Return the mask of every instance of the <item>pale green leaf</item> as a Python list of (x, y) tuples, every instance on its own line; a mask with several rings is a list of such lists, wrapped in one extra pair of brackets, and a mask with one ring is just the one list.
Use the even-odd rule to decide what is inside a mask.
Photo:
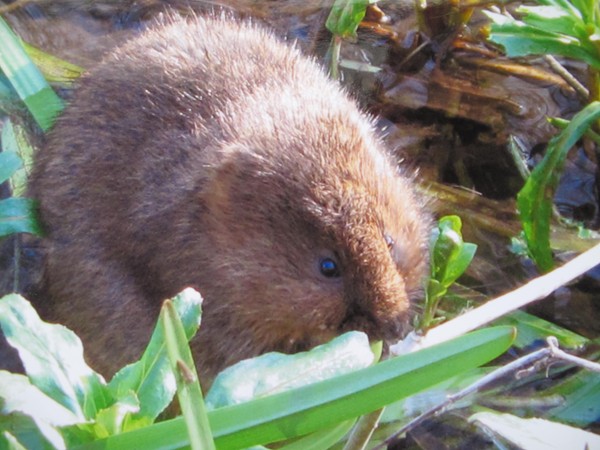
[(367, 335), (360, 332), (350, 332), (340, 336), (328, 343), (317, 347), (309, 351), (290, 355), (274, 352), (265, 354), (258, 357), (240, 362), (220, 373), (215, 380), (206, 398), (207, 406), (212, 409), (240, 403), (320, 381), (367, 367), (374, 362)]
[(44, 323), (30, 304), (18, 294), (10, 294), (0, 299), (0, 325), (5, 336), (10, 345), (16, 348), (27, 373), (33, 384), (46, 394), (67, 408), (81, 420), (95, 416), (97, 410), (105, 406), (108, 401), (107, 397), (108, 393), (102, 377), (88, 367), (83, 358), (83, 350), (80, 339), (64, 326)]

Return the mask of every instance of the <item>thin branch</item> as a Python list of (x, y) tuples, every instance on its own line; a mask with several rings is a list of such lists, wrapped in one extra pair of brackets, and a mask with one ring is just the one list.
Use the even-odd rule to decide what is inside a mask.
[(541, 362), (549, 363), (554, 360), (560, 360), (575, 364), (591, 371), (600, 372), (600, 364), (595, 363), (569, 354), (565, 352), (558, 347), (558, 341), (553, 335), (546, 339), (547, 346), (522, 357), (498, 369), (491, 372), (460, 391), (447, 397), (445, 401), (431, 408), (408, 423), (373, 449), (371, 450), (376, 450), (386, 448), (401, 435), (421, 424), (426, 420), (442, 413), (450, 406), (467, 396), (480, 390), (486, 386), (502, 378), (511, 374), (518, 374), (519, 371), (531, 367), (535, 367)]
[(551, 55), (544, 55), (543, 59), (547, 62), (554, 72), (561, 76), (577, 93), (583, 101), (589, 101), (589, 90), (584, 86), (563, 66)]
[(572, 355), (562, 350), (558, 346), (558, 341), (553, 337), (549, 337), (548, 340), (549, 342), (553, 339), (551, 348), (552, 352), (552, 358), (564, 361), (570, 363), (574, 364), (588, 370), (595, 372), (600, 373), (600, 364)]

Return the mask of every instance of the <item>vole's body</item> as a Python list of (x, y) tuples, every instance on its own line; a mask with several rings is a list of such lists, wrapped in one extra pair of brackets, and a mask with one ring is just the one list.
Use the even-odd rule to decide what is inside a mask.
[(193, 345), (201, 370), (208, 379), (229, 363), (270, 350), (291, 351), (306, 349), (348, 329), (361, 329), (376, 337), (398, 337), (407, 323), (410, 293), (418, 289), (426, 261), (427, 222), (413, 195), (410, 181), (396, 172), (366, 119), (351, 100), (310, 61), (258, 28), (226, 20), (201, 18), (159, 26), (111, 53), (81, 81), (76, 96), (51, 133), (48, 146), (40, 153), (31, 181), (33, 194), (40, 200), (41, 215), (47, 230), (45, 287), (49, 296), (39, 305), (45, 318), (66, 324), (81, 336), (91, 365), (107, 375), (138, 357), (147, 341), (162, 300), (191, 285), (200, 291), (205, 299), (202, 328)]

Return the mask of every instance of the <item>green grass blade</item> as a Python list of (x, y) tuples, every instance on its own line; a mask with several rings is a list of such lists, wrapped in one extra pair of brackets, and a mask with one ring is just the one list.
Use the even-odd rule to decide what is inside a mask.
[[(505, 351), (514, 339), (514, 329), (510, 327), (495, 327), (477, 331), (458, 338), (408, 355), (404, 355), (358, 371), (300, 388), (241, 404), (212, 411), (208, 413), (217, 449), (236, 449), (288, 439), (310, 433), (365, 414), (432, 386), (444, 380), (490, 361)], [(81, 449), (105, 449), (138, 448), (155, 449), (178, 448), (188, 445), (185, 424), (182, 418), (172, 420), (79, 447)]]
[(27, 55), (19, 40), (9, 27), (7, 23), (0, 17), (0, 60), (0, 68), (8, 79), (14, 89), (25, 104), (42, 130), (46, 131), (51, 127), (56, 116), (63, 108), (63, 102), (56, 94), (48, 84), (39, 70)]
[(192, 450), (214, 450), (215, 448), (200, 385), (184, 328), (172, 302), (168, 300), (163, 304), (160, 316), (160, 322), (163, 328), (169, 359), (177, 384), (177, 394), (186, 424)]
[(552, 253), (550, 247), (550, 221), (554, 194), (566, 156), (570, 148), (573, 147), (594, 121), (600, 119), (600, 102), (593, 102), (573, 117), (569, 125), (549, 142), (546, 153), (542, 161), (535, 167), (526, 183), (517, 196), (517, 204), (529, 251), (533, 259), (542, 271), (549, 271), (553, 266)]
[(57, 83), (63, 86), (69, 86), (85, 72), (83, 68), (50, 54), (46, 53), (39, 49), (25, 42), (21, 42), (25, 50), (33, 62), (40, 70), (43, 74), (46, 80), (51, 83)]
[[(213, 411), (210, 417), (218, 447), (225, 449), (243, 448), (249, 445), (272, 442), (289, 438), (288, 433), (303, 435), (329, 425), (370, 412), (435, 384), (448, 377), (480, 365), (492, 359), (507, 349), (513, 339), (513, 328), (483, 330), (417, 353), (398, 357), (353, 373), (295, 390), (240, 405), (236, 408), (230, 407)], [(249, 424), (247, 418), (253, 416), (254, 420)], [(223, 435), (216, 433), (222, 429)]]

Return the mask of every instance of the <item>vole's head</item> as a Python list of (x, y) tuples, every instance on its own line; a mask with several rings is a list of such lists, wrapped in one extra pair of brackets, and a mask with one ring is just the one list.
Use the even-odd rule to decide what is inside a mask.
[[(427, 263), (427, 242), (429, 222), (413, 192), (410, 179), (399, 174), (373, 135), (369, 122), (355, 110), (324, 114), (317, 103), (314, 113), (282, 117), (287, 129), (279, 129), (275, 123), (265, 132), (265, 118), (246, 119), (244, 124), (250, 131), (238, 130), (234, 143), (229, 146), (213, 180), (207, 204), (218, 264), (213, 269), (216, 280), (204, 289), (208, 311), (220, 311), (221, 331), (239, 336), (241, 352), (257, 353), (270, 350), (292, 351), (305, 349), (348, 330), (364, 330), (373, 338), (398, 338), (407, 330), (411, 299), (419, 290)], [(224, 322), (221, 314), (227, 314), (231, 322)]]

